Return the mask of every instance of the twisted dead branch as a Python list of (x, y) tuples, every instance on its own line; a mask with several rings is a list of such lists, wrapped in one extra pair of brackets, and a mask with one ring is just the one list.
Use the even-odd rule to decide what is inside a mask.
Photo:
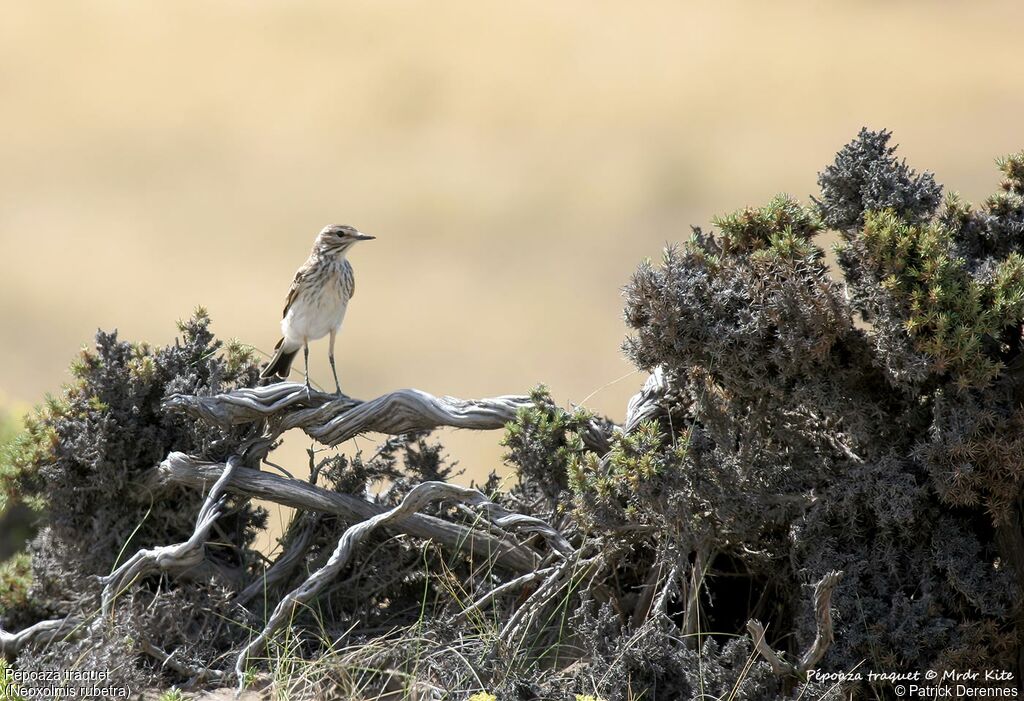
[[(209, 397), (175, 395), (164, 401), (165, 409), (225, 428), (251, 423), (250, 439), (242, 457), (233, 457), (227, 464), (204, 462), (179, 452), (171, 452), (151, 476), (155, 482), (211, 491), (197, 517), (194, 533), (185, 543), (142, 550), (103, 580), (103, 614), (108, 617), (117, 595), (141, 577), (157, 572), (178, 572), (208, 564), (203, 547), (228, 494), (271, 501), (306, 511), (305, 522), (294, 540), (261, 580), (252, 582), (237, 595), (236, 601), (245, 602), (267, 587), (284, 582), (300, 563), (314, 534), (319, 514), (331, 514), (356, 523), (345, 530), (328, 562), (281, 599), (262, 630), (237, 657), (235, 667), (241, 689), (246, 665), (290, 618), (295, 609), (316, 597), (344, 569), (358, 543), (378, 528), (432, 541), (460, 555), (481, 555), (516, 574), (512, 580), (498, 586), (470, 607), (477, 612), (501, 595), (533, 582), (542, 582), (501, 633), (506, 640), (522, 632), (569, 581), (596, 571), (599, 558), (580, 561), (576, 550), (557, 529), (540, 519), (508, 511), (478, 491), (442, 482), (423, 482), (407, 494), (400, 505), (390, 510), (356, 496), (325, 490), (308, 482), (243, 467), (241, 463), (264, 455), (282, 433), (296, 427), (323, 444), (333, 446), (370, 431), (396, 435), (444, 426), (485, 430), (502, 428), (522, 409), (533, 405), (527, 396), (507, 396), (475, 400), (437, 397), (415, 389), (401, 390), (367, 401), (313, 391), (295, 383), (278, 383)], [(480, 528), (420, 513), (428, 504), (444, 499), (478, 509), (484, 518)], [(614, 425), (604, 420), (594, 420), (582, 434), (587, 447), (605, 454)], [(540, 536), (547, 545), (547, 552), (516, 542), (510, 532)], [(166, 653), (156, 649), (147, 651), (166, 665), (176, 664)]]
[(160, 663), (162, 667), (166, 667), (189, 679), (188, 686), (207, 679), (221, 681), (225, 676), (224, 672), (182, 662), (175, 659), (173, 654), (168, 654), (144, 638), (138, 642), (142, 651)]
[(764, 625), (754, 619), (747, 621), (746, 627), (753, 641), (755, 650), (768, 662), (774, 674), (781, 676), (792, 675), (796, 674), (795, 668), (790, 664), (784, 661), (781, 657), (767, 642), (765, 638), (766, 632)]
[(110, 616), (113, 600), (142, 576), (167, 571), (183, 571), (200, 565), (205, 559), (205, 544), (214, 522), (222, 515), (225, 498), (225, 488), (239, 464), (239, 457), (232, 456), (211, 490), (197, 516), (195, 529), (189, 539), (182, 543), (140, 550), (131, 558), (101, 580), (104, 586), (102, 597), (102, 613), (104, 618)]
[(164, 409), (182, 412), (223, 427), (265, 420), (271, 435), (278, 435), (292, 428), (300, 428), (313, 438), (326, 445), (337, 445), (357, 435), (371, 431), (395, 435), (445, 426), (482, 430), (498, 429), (514, 418), (517, 410), (532, 405), (527, 396), (504, 396), (490, 399), (464, 400), (451, 397), (437, 397), (416, 389), (403, 389), (366, 401), (315, 391), (308, 393), (303, 384), (282, 382), (262, 387), (238, 389), (230, 393), (207, 397), (175, 395), (164, 401)]
[(814, 586), (813, 602), (817, 627), (815, 639), (796, 665), (787, 662), (765, 641), (765, 628), (759, 621), (752, 619), (747, 623), (747, 629), (753, 640), (755, 649), (770, 665), (774, 673), (781, 676), (802, 676), (819, 662), (835, 638), (830, 609), (832, 595), (842, 576), (842, 571), (831, 571), (822, 577)]
[(521, 588), (526, 585), (552, 574), (556, 568), (552, 566), (522, 575), (496, 587), (469, 606), (455, 615), (456, 620), (468, 618), (472, 615), (483, 610), (488, 604), (503, 595)]
[(812, 668), (818, 663), (834, 640), (834, 634), (830, 608), (832, 595), (842, 576), (842, 571), (831, 571), (815, 584), (813, 600), (814, 604), (816, 621), (816, 636), (811, 646), (802, 657), (798, 667), (798, 672), (803, 673)]
[(568, 558), (555, 567), (523, 604), (519, 606), (502, 628), (497, 637), (506, 645), (515, 646), (513, 641), (523, 639), (535, 622), (550, 605), (567, 600), (567, 596), (561, 592), (568, 587), (570, 591), (585, 579), (590, 578), (600, 571), (605, 562), (604, 554), (600, 553), (587, 559)]
[(275, 590), (278, 585), (288, 579), (301, 564), (314, 540), (321, 521), (321, 514), (308, 512), (301, 515), (294, 536), (288, 546), (261, 578), (256, 579), (234, 598), (236, 602), (244, 605), (255, 597)]
[[(207, 397), (177, 394), (166, 399), (162, 405), (167, 411), (184, 413), (217, 426), (226, 427), (248, 423), (265, 422), (266, 439), (272, 439), (293, 428), (300, 428), (310, 437), (328, 446), (335, 446), (363, 433), (376, 432), (394, 435), (443, 427), (483, 430), (500, 429), (515, 417), (518, 410), (533, 405), (529, 396), (509, 395), (492, 398), (464, 400), (452, 397), (437, 397), (417, 389), (401, 389), (368, 401), (316, 391), (308, 392), (302, 383), (281, 382), (261, 387), (237, 389), (231, 392)], [(594, 421), (581, 436), (588, 447), (600, 453), (606, 452), (608, 427), (603, 422)], [(263, 440), (262, 445), (269, 446), (270, 440)]]
[[(379, 527), (407, 519), (433, 502), (443, 500), (453, 500), (482, 507), (485, 512), (500, 513), (483, 494), (475, 490), (443, 482), (424, 482), (413, 488), (398, 506), (351, 526), (344, 532), (331, 556), (325, 564), (279, 602), (263, 629), (239, 655), (234, 669), (239, 680), (239, 691), (243, 688), (248, 660), (261, 652), (272, 635), (290, 620), (296, 607), (301, 606), (315, 597), (330, 581), (334, 580), (348, 562), (354, 550), (365, 537)], [(528, 526), (544, 532), (551, 530), (541, 521), (521, 516), (516, 522), (524, 524), (523, 519), (537, 522)]]
[(73, 616), (58, 619), (41, 621), (16, 633), (11, 633), (0, 628), (0, 657), (10, 660), (14, 659), (24, 647), (42, 645), (69, 634), (81, 625), (81, 620)]
[(635, 431), (641, 423), (654, 419), (665, 411), (663, 400), (668, 390), (667, 382), (662, 366), (657, 366), (652, 372), (639, 392), (631, 397), (627, 405), (626, 418), (622, 427), (624, 433), (629, 434)]
[[(384, 513), (386, 508), (353, 496), (322, 489), (301, 480), (284, 478), (273, 474), (239, 466), (235, 470), (234, 475), (226, 490), (237, 495), (265, 500), (298, 509), (335, 515), (351, 521), (363, 521)], [(406, 518), (388, 524), (389, 530), (419, 538), (430, 539), (450, 551), (495, 558), (496, 564), (520, 573), (532, 571), (541, 558), (533, 551), (510, 540), (499, 538), (491, 534), (425, 514), (411, 514)], [(161, 463), (154, 476), (163, 483), (206, 489), (219, 478), (225, 467), (222, 463), (207, 463), (193, 459), (183, 453), (173, 452)]]

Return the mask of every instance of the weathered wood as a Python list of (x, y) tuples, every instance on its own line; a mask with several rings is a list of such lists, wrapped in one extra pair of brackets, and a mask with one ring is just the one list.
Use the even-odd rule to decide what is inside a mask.
[[(299, 509), (336, 515), (352, 521), (363, 521), (385, 512), (386, 508), (353, 496), (323, 489), (300, 480), (294, 480), (239, 466), (226, 488), (231, 493), (265, 500)], [(412, 514), (407, 518), (389, 523), (389, 530), (420, 538), (430, 539), (449, 550), (486, 557), (494, 557), (497, 564), (520, 573), (532, 571), (540, 560), (536, 553), (509, 540), (496, 537), (492, 534), (424, 514)], [(204, 463), (179, 452), (171, 452), (157, 470), (157, 477), (161, 482), (205, 489), (213, 484), (225, 469), (223, 463)]]
[[(401, 389), (368, 401), (306, 389), (302, 383), (280, 382), (262, 387), (237, 389), (232, 392), (209, 396), (175, 394), (163, 401), (163, 408), (168, 411), (188, 414), (205, 422), (225, 428), (242, 424), (264, 422), (264, 439), (252, 443), (267, 451), (275, 438), (291, 428), (301, 428), (306, 434), (325, 445), (334, 446), (363, 433), (378, 432), (392, 435), (448, 427), (478, 430), (501, 429), (514, 418), (519, 410), (533, 405), (531, 398), (523, 395), (509, 395), (491, 398), (464, 400), (446, 396), (438, 397), (416, 389)], [(588, 449), (603, 456), (610, 448), (609, 438), (617, 426), (605, 419), (593, 419), (581, 430), (581, 438)]]
[(572, 557), (566, 558), (559, 564), (552, 568), (550, 573), (525, 601), (511, 616), (498, 634), (497, 638), (513, 648), (517, 647), (517, 642), (522, 640), (536, 620), (546, 620), (541, 614), (550, 606), (566, 599), (566, 595), (561, 591), (568, 586), (571, 592), (573, 580), (580, 580), (593, 577), (603, 566), (606, 560), (603, 553), (584, 559), (577, 553)]
[(328, 445), (336, 445), (354, 436), (367, 431), (396, 434), (445, 426), (482, 430), (499, 429), (514, 418), (518, 409), (531, 406), (531, 399), (521, 396), (507, 396), (478, 400), (464, 400), (447, 397), (438, 398), (416, 389), (407, 389), (392, 393), (358, 405), (337, 415), (321, 426), (309, 428), (308, 432), (312, 437)]
[(765, 639), (765, 628), (758, 620), (752, 619), (747, 622), (747, 629), (754, 643), (755, 651), (768, 661), (774, 673), (781, 676), (794, 676), (805, 679), (807, 672), (818, 663), (834, 640), (834, 634), (830, 608), (832, 595), (842, 576), (843, 571), (829, 571), (815, 584), (813, 599), (817, 629), (815, 639), (796, 665), (786, 662), (770, 647)]
[(69, 635), (82, 624), (79, 618), (71, 616), (59, 619), (41, 621), (16, 633), (11, 633), (0, 628), (0, 657), (10, 660), (14, 659), (24, 647), (46, 644), (62, 636)]
[(397, 506), (347, 528), (328, 561), (301, 584), (288, 594), (278, 603), (263, 629), (237, 657), (235, 671), (239, 681), (239, 692), (244, 687), (245, 671), (251, 658), (261, 653), (271, 636), (293, 618), (295, 609), (313, 599), (329, 582), (334, 580), (348, 562), (354, 550), (365, 537), (379, 527), (406, 522), (432, 502), (443, 500), (454, 500), (473, 505), (485, 505), (490, 503), (483, 494), (475, 490), (443, 482), (432, 481), (422, 483), (414, 487)]
[(755, 651), (769, 663), (774, 674), (781, 676), (794, 675), (795, 671), (794, 667), (782, 659), (779, 655), (767, 642), (765, 638), (766, 632), (764, 626), (755, 619), (750, 619), (745, 626), (753, 642)]
[(300, 517), (287, 548), (261, 576), (253, 581), (241, 592), (236, 595), (235, 602), (244, 605), (257, 596), (274, 590), (277, 585), (289, 578), (300, 565), (314, 540), (321, 521), (321, 514), (316, 512), (305, 512)]
[(472, 604), (455, 615), (456, 620), (467, 618), (481, 611), (485, 606), (499, 597), (509, 592), (520, 588), (535, 581), (543, 579), (555, 571), (555, 567), (551, 566), (528, 573), (506, 582), (496, 587)]
[(109, 575), (100, 579), (104, 586), (102, 594), (102, 612), (105, 619), (110, 615), (114, 599), (140, 578), (150, 574), (168, 571), (183, 571), (200, 565), (205, 559), (205, 544), (208, 539), (210, 529), (223, 512), (225, 490), (235, 470), (239, 469), (240, 458), (233, 456), (228, 461), (212, 488), (197, 516), (194, 531), (187, 541), (177, 544), (141, 549)]
[(417, 389), (402, 389), (368, 401), (314, 391), (308, 392), (303, 384), (283, 382), (262, 387), (238, 389), (230, 393), (209, 396), (173, 395), (164, 401), (164, 409), (185, 413), (223, 427), (265, 420), (271, 435), (278, 435), (292, 428), (301, 428), (311, 437), (327, 445), (337, 445), (357, 435), (371, 431), (395, 435), (445, 426), (481, 430), (501, 429), (520, 409), (532, 405), (528, 396), (507, 396), (485, 399), (464, 400), (451, 397), (437, 397)]
[(654, 419), (665, 411), (664, 404), (664, 398), (668, 390), (667, 383), (662, 366), (657, 366), (652, 372), (639, 392), (631, 397), (627, 405), (626, 418), (621, 429), (627, 434), (634, 432), (642, 422)]
[(162, 666), (173, 670), (182, 676), (190, 679), (188, 685), (190, 686), (196, 682), (207, 680), (222, 681), (226, 675), (224, 672), (201, 666), (191, 665), (185, 662), (175, 659), (173, 655), (168, 654), (144, 638), (138, 640), (141, 650), (159, 662)]
[(805, 673), (817, 664), (834, 641), (834, 633), (831, 612), (831, 598), (843, 574), (843, 571), (831, 571), (826, 574), (815, 584), (813, 599), (816, 623), (816, 636), (811, 646), (801, 658), (797, 671), (801, 674)]

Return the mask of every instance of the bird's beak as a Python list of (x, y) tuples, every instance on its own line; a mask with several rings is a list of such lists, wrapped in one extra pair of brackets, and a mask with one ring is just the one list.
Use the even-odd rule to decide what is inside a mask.
[(372, 240), (376, 238), (375, 236), (364, 234), (360, 232), (360, 233), (353, 235), (358, 240)]

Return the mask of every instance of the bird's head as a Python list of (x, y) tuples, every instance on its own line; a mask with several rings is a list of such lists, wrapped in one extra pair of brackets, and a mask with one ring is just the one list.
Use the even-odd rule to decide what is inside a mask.
[(315, 245), (316, 250), (322, 254), (333, 255), (339, 255), (345, 253), (351, 246), (360, 241), (375, 239), (374, 236), (364, 234), (354, 227), (346, 225), (330, 225), (321, 230), (317, 237)]

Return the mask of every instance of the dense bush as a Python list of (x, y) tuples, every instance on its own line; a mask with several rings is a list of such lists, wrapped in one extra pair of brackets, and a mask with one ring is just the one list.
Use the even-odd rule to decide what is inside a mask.
[[(668, 252), (662, 266), (642, 265), (627, 290), (626, 318), (633, 330), (625, 350), (641, 369), (663, 366), (682, 401), (669, 406), (645, 445), (631, 448), (658, 469), (638, 490), (632, 461), (600, 469), (591, 455), (578, 478), (581, 511), (642, 503), (668, 516), (655, 539), (679, 540), (683, 552), (699, 552), (702, 542), (711, 554), (704, 595), (710, 621), (770, 618), (769, 635), (778, 648), (794, 653), (809, 646), (816, 630), (800, 589), (834, 569), (846, 573), (832, 602), (837, 614), (836, 640), (823, 662), (823, 668), (940, 669), (969, 665), (1013, 668), (1022, 645), (1017, 620), (1021, 590), (1021, 418), (1016, 368), (1023, 359), (1024, 281), (1019, 234), (1024, 217), (1024, 153), (999, 162), (1005, 176), (1001, 191), (976, 211), (952, 196), (939, 212), (939, 189), (930, 174), (919, 175), (895, 159), (888, 133), (863, 131), (820, 176), (821, 197), (809, 211), (785, 198), (719, 220), (720, 235), (696, 233), (689, 245)], [(839, 230), (838, 262), (846, 285), (831, 281), (814, 235), (822, 226)], [(648, 508), (631, 517), (626, 508), (625, 520), (651, 521)], [(736, 601), (737, 575), (751, 598)], [(610, 476), (619, 489), (610, 493), (602, 485)]]
[[(72, 367), (73, 382), (26, 419), (26, 431), (8, 446), (0, 466), (0, 492), (5, 500), (27, 504), (37, 511), (43, 527), (30, 544), (31, 584), (19, 606), (0, 599), (0, 614), (5, 622), (24, 621), (28, 612), (39, 616), (74, 613), (88, 615), (96, 611), (101, 584), (97, 579), (140, 548), (185, 540), (191, 534), (202, 494), (181, 489), (154, 491), (146, 476), (173, 448), (221, 460), (242, 440), (241, 431), (222, 431), (164, 413), (159, 404), (167, 394), (181, 391), (205, 395), (257, 382), (258, 370), (247, 350), (233, 343), (225, 347), (210, 334), (207, 315), (200, 309), (192, 319), (179, 325), (181, 337), (174, 345), (159, 349), (118, 340), (116, 333), (98, 333), (94, 350), (84, 350)], [(221, 522), (223, 542), (213, 559), (220, 586), (229, 586), (243, 578), (256, 556), (248, 547), (263, 523), (264, 515), (246, 503), (235, 503)], [(70, 645), (50, 648), (51, 664), (65, 664), (83, 654)], [(150, 603), (140, 596), (136, 611)], [(184, 633), (179, 642), (192, 642)]]

